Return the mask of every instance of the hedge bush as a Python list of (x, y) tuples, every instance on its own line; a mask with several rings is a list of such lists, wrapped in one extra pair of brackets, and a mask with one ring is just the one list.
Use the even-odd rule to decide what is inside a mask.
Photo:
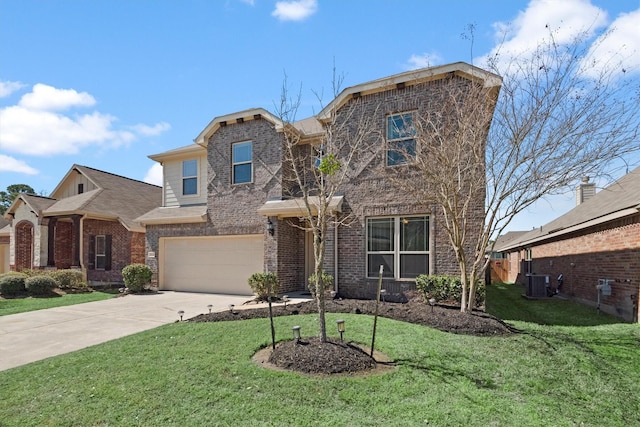
[[(275, 273), (253, 273), (248, 280), (248, 283), (254, 293), (259, 300), (267, 300), (268, 296), (276, 296), (278, 291), (279, 285), (277, 277)], [(269, 293), (269, 289), (271, 289), (271, 293)]]
[(14, 296), (26, 292), (25, 284), (25, 280), (29, 277), (26, 274), (17, 272), (9, 272), (0, 275), (0, 294), (7, 296)]
[(123, 281), (130, 292), (141, 292), (150, 285), (153, 273), (150, 267), (145, 264), (130, 264), (123, 268), (122, 273)]
[[(322, 282), (324, 285), (324, 290), (327, 291), (333, 287), (334, 279), (332, 275), (322, 271), (321, 274)], [(312, 295), (316, 298), (317, 292), (316, 294), (317, 286), (317, 278), (315, 273), (308, 278), (308, 287)]]
[(50, 275), (46, 274), (37, 275), (26, 278), (25, 282), (25, 286), (30, 295), (46, 295), (52, 292), (53, 289), (57, 287), (57, 283)]
[[(427, 275), (419, 275), (416, 279), (416, 286), (422, 293), (426, 300), (433, 298), (440, 302), (454, 302), (460, 305), (462, 297), (462, 285), (459, 277), (451, 276)], [(478, 280), (476, 288), (475, 305), (477, 307), (483, 306), (485, 299), (485, 287), (483, 281)]]
[(68, 289), (85, 289), (88, 287), (86, 282), (84, 281), (82, 271), (74, 269), (64, 269), (60, 270), (51, 271), (50, 275), (56, 282), (58, 287), (63, 290)]

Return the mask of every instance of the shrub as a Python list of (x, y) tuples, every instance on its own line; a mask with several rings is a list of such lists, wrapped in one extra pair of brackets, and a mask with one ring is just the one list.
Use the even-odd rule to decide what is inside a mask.
[(123, 268), (122, 275), (125, 285), (131, 292), (140, 292), (150, 285), (153, 274), (151, 268), (145, 264), (131, 264)]
[[(259, 300), (267, 300), (268, 296), (275, 296), (277, 293), (279, 285), (277, 277), (275, 273), (253, 273), (248, 280), (248, 283), (254, 293)], [(271, 291), (269, 294), (269, 288)]]
[[(462, 285), (459, 277), (451, 276), (425, 275), (419, 275), (416, 279), (416, 285), (426, 299), (434, 298), (438, 301), (443, 302), (454, 302), (460, 305), (462, 297)], [(484, 305), (485, 295), (485, 287), (483, 282), (479, 280), (476, 287), (475, 306), (478, 307)]]
[(57, 287), (57, 283), (49, 274), (45, 274), (43, 275), (37, 275), (26, 278), (25, 282), (25, 286), (28, 291), (30, 295), (46, 295), (50, 293), (53, 289)]
[(63, 269), (61, 270), (57, 270), (50, 273), (51, 277), (56, 281), (57, 285), (60, 289), (87, 289), (87, 283), (83, 280), (83, 276), (81, 270), (69, 269)]
[[(334, 279), (332, 275), (322, 271), (321, 274), (322, 283), (324, 284), (324, 290), (330, 289), (333, 285)], [(308, 287), (311, 293), (314, 297), (318, 294), (316, 293), (317, 289), (317, 278), (315, 273), (309, 277), (308, 282)]]
[(26, 291), (25, 285), (25, 281), (28, 276), (26, 274), (17, 272), (8, 272), (0, 275), (0, 293), (6, 296), (12, 296), (17, 295)]

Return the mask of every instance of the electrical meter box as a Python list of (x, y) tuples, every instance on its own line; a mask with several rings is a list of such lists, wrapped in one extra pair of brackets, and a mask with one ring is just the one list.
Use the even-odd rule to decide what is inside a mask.
[(600, 279), (598, 280), (598, 284), (596, 287), (603, 297), (604, 296), (611, 296), (611, 283), (615, 281), (614, 280), (608, 279)]

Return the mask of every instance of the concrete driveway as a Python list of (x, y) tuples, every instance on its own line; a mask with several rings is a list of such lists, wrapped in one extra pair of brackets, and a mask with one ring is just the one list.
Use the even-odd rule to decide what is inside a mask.
[(207, 305), (213, 304), (212, 311), (228, 310), (229, 304), (234, 304), (237, 309), (248, 309), (263, 306), (263, 304), (257, 305), (241, 306), (252, 297), (245, 296), (162, 291), (156, 294), (132, 295), (100, 301), (4, 316), (0, 316), (0, 371), (26, 364), (53, 356), (66, 353), (177, 321), (179, 309), (184, 311), (184, 320), (208, 312)]

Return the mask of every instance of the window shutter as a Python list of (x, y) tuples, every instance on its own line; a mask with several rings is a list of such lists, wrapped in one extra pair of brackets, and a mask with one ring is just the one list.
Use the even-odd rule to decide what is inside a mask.
[(112, 236), (110, 235), (105, 235), (105, 269), (106, 271), (111, 270), (112, 266)]
[(88, 261), (87, 265), (89, 270), (94, 270), (95, 268), (95, 236), (90, 234), (89, 239), (88, 257)]

